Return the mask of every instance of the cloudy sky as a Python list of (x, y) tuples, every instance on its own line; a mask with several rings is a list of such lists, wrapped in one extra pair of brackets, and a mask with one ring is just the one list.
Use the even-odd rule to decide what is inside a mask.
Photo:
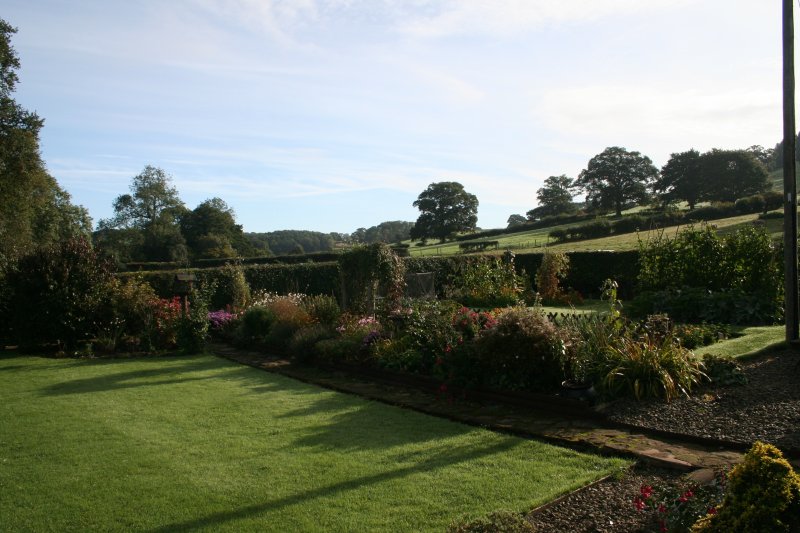
[(781, 138), (781, 11), (776, 0), (4, 0), (1, 17), (20, 29), (12, 41), (22, 62), (16, 100), (46, 119), (40, 146), (49, 170), (95, 220), (110, 217), (113, 198), (127, 191), (131, 178), (151, 163), (170, 174), (188, 208), (217, 195), (233, 207), (246, 232), (291, 229), (348, 232), (389, 220), (415, 220), (419, 213), (411, 204), (432, 181), (458, 181), (479, 198), (479, 227), (504, 227), (508, 216), (536, 207), (536, 191), (547, 176), (565, 174), (575, 178), (591, 157), (610, 145), (640, 151), (661, 167), (674, 151), (772, 146)]

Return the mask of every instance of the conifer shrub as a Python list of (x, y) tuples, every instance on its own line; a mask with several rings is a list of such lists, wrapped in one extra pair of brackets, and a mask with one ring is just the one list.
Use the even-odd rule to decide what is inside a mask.
[(793, 532), (800, 531), (800, 478), (776, 446), (757, 441), (745, 456), (743, 462), (734, 467), (729, 475), (727, 490), (722, 505), (716, 508), (716, 512), (701, 519), (693, 526), (692, 531), (699, 533), (727, 533), (731, 532), (770, 533)]

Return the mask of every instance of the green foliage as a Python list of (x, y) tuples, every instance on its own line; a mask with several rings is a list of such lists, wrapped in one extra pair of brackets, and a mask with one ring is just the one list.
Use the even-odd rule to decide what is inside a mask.
[(459, 232), (471, 231), (475, 229), (477, 218), (478, 200), (476, 196), (465, 191), (463, 185), (457, 182), (440, 182), (430, 184), (427, 189), (420, 194), (413, 206), (419, 208), (421, 213), (410, 233), (412, 239), (438, 238), (441, 242)]
[(38, 250), (21, 258), (6, 276), (9, 316), (12, 334), (20, 345), (31, 346), (54, 343), (67, 350), (74, 349), (79, 342), (90, 338), (112, 318), (101, 313), (110, 298), (112, 274), (110, 264), (98, 256), (86, 240), (78, 238)]
[(237, 262), (233, 262), (227, 264), (219, 269), (216, 276), (211, 280), (215, 285), (215, 290), (211, 297), (210, 307), (214, 309), (221, 309), (229, 306), (235, 309), (242, 309), (246, 307), (250, 300), (251, 296), (250, 289), (245, 276), (243, 267)]
[(624, 204), (631, 201), (643, 202), (648, 199), (647, 189), (658, 175), (658, 171), (653, 165), (650, 159), (636, 151), (628, 152), (625, 148), (617, 147), (610, 147), (592, 158), (576, 180), (576, 184), (586, 193), (587, 203), (597, 207), (614, 209), (617, 215), (621, 215)]
[(561, 381), (562, 371), (562, 359), (564, 344), (556, 327), (536, 308), (514, 307), (506, 309), (499, 313), (495, 327), (481, 331), (476, 340), (476, 352), (477, 362), (484, 376), (484, 383), (490, 387), (503, 390), (525, 390), (544, 391), (556, 389)]
[(288, 343), (288, 350), (294, 360), (305, 362), (312, 360), (317, 356), (317, 352), (316, 345), (321, 341), (335, 338), (337, 334), (332, 325), (317, 323), (299, 329), (294, 332)]
[(535, 532), (534, 526), (526, 521), (523, 515), (511, 511), (499, 510), (478, 518), (472, 519), (463, 519), (455, 521), (448, 526), (447, 533), (531, 533)]
[(743, 462), (739, 464), (730, 472), (727, 491), (722, 504), (714, 515), (709, 515), (697, 522), (691, 531), (704, 533), (731, 532), (765, 533), (792, 532), (800, 530), (800, 478), (776, 447), (757, 441), (745, 456)]
[(341, 315), (341, 310), (336, 299), (330, 296), (322, 295), (313, 295), (304, 297), (302, 305), (313, 321), (325, 325), (333, 325), (338, 321)]
[(542, 258), (542, 261), (536, 273), (536, 289), (543, 302), (557, 301), (562, 294), (560, 283), (566, 276), (569, 270), (569, 257), (562, 252), (545, 252)]
[(275, 313), (270, 309), (260, 306), (254, 306), (249, 308), (242, 314), (237, 338), (240, 344), (251, 345), (264, 341), (276, 319)]
[(774, 322), (781, 316), (783, 283), (780, 258), (770, 238), (762, 228), (749, 227), (721, 237), (710, 227), (704, 226), (699, 229), (689, 227), (670, 239), (661, 234), (648, 242), (640, 242), (640, 256), (639, 286), (642, 293), (632, 307), (640, 313), (666, 312), (675, 319), (686, 321), (701, 319), (709, 322), (742, 323)]
[(330, 252), (334, 250), (334, 240), (330, 234), (312, 231), (294, 230), (282, 230), (266, 233), (246, 233), (245, 236), (255, 248), (265, 255), (287, 255), (293, 252), (299, 245), (306, 253), (325, 252)]
[(633, 338), (624, 334), (610, 344), (593, 363), (592, 373), (595, 377), (595, 387), (601, 395), (611, 398), (632, 397), (638, 400), (646, 398), (662, 398), (668, 402), (680, 395), (688, 397), (692, 387), (698, 385), (703, 377), (702, 364), (696, 361), (690, 350), (683, 348), (673, 336)]
[(396, 307), (402, 295), (405, 284), (405, 265), (402, 259), (395, 254), (390, 247), (383, 243), (376, 243), (368, 246), (358, 246), (340, 255), (339, 260), (340, 269), (343, 274), (343, 291), (346, 297), (347, 310), (357, 313), (374, 312), (374, 299), (379, 293), (385, 297), (387, 307), (392, 308)]
[(712, 384), (724, 386), (739, 385), (745, 385), (747, 382), (747, 378), (742, 369), (742, 367), (734, 357), (718, 355), (708, 353), (703, 356), (703, 362), (705, 369), (705, 373)]
[(91, 230), (91, 222), (85, 208), (71, 204), (70, 196), (47, 171), (40, 154), (39, 137), (44, 121), (38, 115), (23, 108), (12, 97), (18, 81), (17, 71), (20, 67), (20, 62), (10, 38), (18, 30), (0, 18), (0, 268), (22, 256), (33, 252), (36, 247), (48, 247), (72, 238), (87, 237)]
[(208, 306), (209, 296), (208, 292), (201, 289), (193, 289), (189, 294), (187, 300), (188, 311), (182, 314), (178, 324), (177, 339), (177, 345), (180, 350), (187, 354), (195, 354), (204, 350), (208, 339), (208, 331), (209, 327), (208, 314)]
[(551, 176), (545, 179), (543, 187), (537, 190), (537, 198), (539, 206), (533, 212), (534, 216), (538, 218), (563, 214), (575, 211), (575, 205), (572, 200), (575, 187), (574, 180), (564, 175), (559, 176)]
[(458, 336), (453, 326), (453, 317), (461, 306), (455, 302), (446, 300), (419, 300), (411, 303), (408, 314), (403, 317), (402, 332), (409, 337), (411, 348), (417, 351), (421, 355), (420, 366), (420, 371), (427, 373), (431, 371), (437, 359), (444, 353), (448, 346), (454, 346), (457, 342)]
[(113, 278), (110, 283), (110, 297), (107, 302), (107, 307), (102, 311), (106, 318), (105, 324), (100, 329), (97, 334), (97, 343), (100, 349), (107, 352), (114, 352), (118, 347), (132, 348), (144, 351), (150, 351), (160, 346), (157, 324), (157, 312), (160, 305), (159, 300), (151, 286), (139, 278), (134, 277), (123, 280)]
[(516, 304), (521, 301), (524, 291), (524, 278), (518, 276), (513, 263), (495, 257), (480, 257), (466, 263), (459, 275), (453, 278), (452, 284), (446, 291), (447, 297), (470, 307), (497, 307)]

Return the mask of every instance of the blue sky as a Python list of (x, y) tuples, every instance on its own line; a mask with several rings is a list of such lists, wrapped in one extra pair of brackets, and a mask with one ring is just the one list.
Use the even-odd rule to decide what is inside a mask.
[(168, 171), (188, 208), (217, 195), (233, 207), (246, 232), (291, 229), (349, 232), (388, 220), (416, 220), (415, 198), (433, 181), (458, 181), (479, 198), (479, 227), (504, 227), (509, 215), (536, 207), (536, 191), (550, 175), (577, 176), (590, 158), (609, 146), (621, 146), (647, 154), (660, 168), (675, 151), (774, 145), (782, 135), (780, 2), (761, 0), (63, 0), (5, 0), (1, 16), (19, 29), (13, 42), (22, 62), (16, 100), (46, 119), (41, 139), (42, 154), (50, 172), (95, 221), (112, 216), (112, 199), (128, 190), (131, 178), (150, 163)]

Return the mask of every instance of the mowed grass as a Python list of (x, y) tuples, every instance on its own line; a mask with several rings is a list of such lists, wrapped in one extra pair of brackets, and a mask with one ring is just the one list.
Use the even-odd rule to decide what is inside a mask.
[(0, 529), (6, 531), (440, 531), (457, 516), (482, 514), (500, 508), (522, 511), (546, 502), (628, 464), (627, 460), (598, 456), (495, 433), (340, 394), (208, 356), (115, 360), (57, 360), (11, 354), (0, 357)]

